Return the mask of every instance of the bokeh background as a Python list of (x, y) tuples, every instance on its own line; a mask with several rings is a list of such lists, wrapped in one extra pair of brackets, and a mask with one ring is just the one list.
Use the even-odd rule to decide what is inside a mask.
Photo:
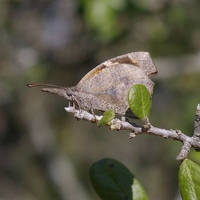
[[(153, 79), (156, 84), (153, 97), (153, 106), (150, 119), (154, 126), (169, 129), (178, 129), (189, 135), (193, 135), (193, 126), (196, 107), (200, 99), (200, 1), (196, 0), (96, 0), (0, 0), (0, 7), (0, 166), (0, 200), (7, 200), (99, 200), (89, 181), (89, 167), (97, 160), (108, 157), (116, 159), (126, 165), (139, 180), (148, 194), (150, 199), (179, 199), (178, 180), (178, 171), (179, 163), (176, 159), (182, 144), (179, 142), (147, 135), (138, 136), (132, 140), (128, 139), (129, 131), (111, 131), (106, 127), (98, 128), (95, 124), (79, 121), (64, 111), (64, 107), (69, 105), (66, 100), (53, 95), (40, 92), (39, 88), (28, 89), (26, 83), (41, 82), (73, 87), (90, 70), (100, 63), (113, 57), (135, 51), (149, 51), (158, 69), (158, 75)], [(200, 164), (200, 155), (193, 150), (189, 157), (196, 162)]]

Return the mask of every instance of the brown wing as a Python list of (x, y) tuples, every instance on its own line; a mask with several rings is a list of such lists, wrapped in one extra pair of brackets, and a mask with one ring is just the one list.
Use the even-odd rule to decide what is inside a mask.
[(157, 74), (157, 69), (153, 62), (149, 53), (147, 52), (134, 52), (130, 53), (116, 57), (104, 62), (105, 64), (108, 63), (109, 65), (110, 61), (112, 63), (123, 63), (136, 65), (140, 67), (146, 72), (148, 76), (152, 76)]
[[(85, 93), (92, 94), (94, 99), (91, 99), (91, 104), (93, 109), (105, 111), (105, 110), (112, 109), (119, 114), (124, 114), (128, 108), (128, 103), (127, 99), (128, 91), (132, 85), (137, 84), (141, 84), (145, 85), (151, 94), (153, 93), (153, 88), (154, 84), (141, 67), (131, 64), (114, 64), (107, 67), (98, 67), (93, 70), (83, 78), (75, 88), (77, 88), (77, 91), (81, 91)], [(96, 69), (96, 74), (95, 72)]]
[[(156, 75), (157, 73), (157, 69), (152, 60), (149, 53), (147, 52), (134, 52), (130, 53), (113, 58), (106, 61), (102, 63), (89, 72), (82, 78), (78, 84), (79, 85), (81, 85), (86, 81), (103, 70), (104, 68), (109, 67), (113, 65), (120, 64), (128, 64), (132, 65), (137, 66), (143, 70), (147, 75), (148, 76)], [(132, 69), (135, 70), (135, 68)]]

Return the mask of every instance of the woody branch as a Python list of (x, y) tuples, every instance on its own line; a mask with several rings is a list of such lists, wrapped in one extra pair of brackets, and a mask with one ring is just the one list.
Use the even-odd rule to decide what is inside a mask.
[[(148, 130), (145, 130), (143, 126), (139, 126), (136, 124), (128, 122), (124, 120), (117, 119), (117, 118), (112, 120), (109, 125), (111, 130), (127, 130), (131, 132), (129, 138), (132, 138), (140, 134), (146, 134), (158, 136), (168, 139), (169, 138), (180, 141), (184, 144), (183, 145), (179, 154), (177, 157), (177, 160), (183, 160), (188, 157), (187, 156), (191, 148), (192, 147), (199, 151), (200, 151), (200, 104), (198, 104), (196, 111), (194, 126), (194, 133), (192, 137), (190, 137), (183, 133), (179, 130), (171, 130), (173, 129), (168, 130), (160, 128), (155, 127), (151, 125)], [(100, 120), (102, 116), (97, 116), (90, 113), (84, 110), (78, 110), (74, 107), (66, 107), (65, 110), (73, 115), (74, 115), (75, 118), (88, 121), (89, 122), (95, 122)]]

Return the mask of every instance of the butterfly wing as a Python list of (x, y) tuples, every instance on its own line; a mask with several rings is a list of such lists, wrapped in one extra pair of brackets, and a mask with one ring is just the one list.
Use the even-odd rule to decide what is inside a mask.
[(145, 71), (148, 76), (152, 76), (157, 74), (157, 69), (153, 62), (149, 53), (147, 52), (134, 52), (130, 53), (116, 57), (117, 58), (112, 58), (110, 61), (114, 63), (124, 63), (136, 65), (140, 67)]
[(152, 76), (157, 74), (157, 69), (153, 62), (149, 53), (147, 52), (134, 52), (126, 54), (107, 60), (96, 67), (88, 73), (80, 80), (79, 85), (81, 85), (96, 74), (97, 74), (103, 70), (104, 68), (109, 67), (113, 65), (120, 64), (128, 64), (132, 65), (137, 66), (143, 70), (146, 74), (148, 76)]
[(106, 65), (102, 64), (98, 66), (85, 75), (81, 81), (76, 85), (77, 90), (92, 96), (93, 98), (90, 99), (90, 103), (93, 110), (94, 109), (104, 111), (109, 109), (113, 109), (117, 114), (125, 115), (128, 108), (128, 103), (127, 99), (128, 91), (132, 85), (137, 84), (144, 84), (152, 95), (153, 89), (154, 84), (149, 78), (145, 71), (141, 67), (134, 64), (122, 63), (120, 64), (116, 62), (111, 62), (113, 63), (108, 65), (105, 61)]

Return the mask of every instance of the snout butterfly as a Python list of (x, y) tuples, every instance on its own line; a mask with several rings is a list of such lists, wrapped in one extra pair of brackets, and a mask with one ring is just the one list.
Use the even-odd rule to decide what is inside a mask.
[(43, 92), (47, 92), (51, 93), (56, 94), (65, 98), (69, 101), (74, 103), (77, 107), (84, 110), (88, 110), (93, 112), (93, 110), (105, 111), (109, 109), (113, 110), (117, 114), (122, 116), (126, 116), (133, 117), (133, 114), (129, 111), (128, 101), (127, 97), (129, 88), (136, 84), (144, 84), (152, 96), (153, 93), (154, 83), (149, 77), (157, 74), (157, 69), (152, 60), (148, 52), (133, 52), (127, 54), (116, 57), (108, 60), (100, 64), (85, 75), (76, 86), (70, 87), (64, 87), (48, 84), (42, 84), (38, 83), (32, 84), (27, 84), (28, 87), (42, 86), (46, 87), (41, 89)]

